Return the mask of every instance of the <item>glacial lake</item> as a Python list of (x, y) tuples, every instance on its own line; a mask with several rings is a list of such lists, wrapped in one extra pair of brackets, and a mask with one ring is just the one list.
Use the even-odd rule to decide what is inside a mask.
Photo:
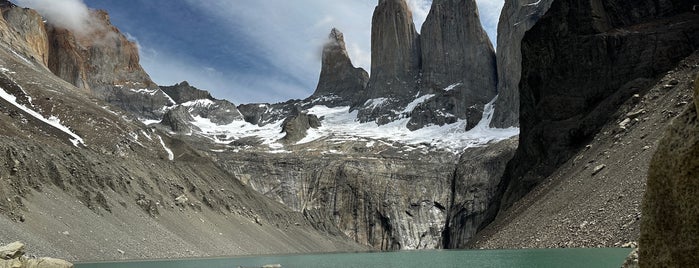
[(76, 268), (158, 268), (162, 267), (183, 268), (208, 267), (215, 268), (260, 267), (279, 264), (285, 268), (330, 267), (334, 268), (347, 267), (401, 267), (426, 267), (430, 268), (445, 267), (530, 267), (534, 268), (557, 267), (571, 268), (580, 267), (610, 267), (619, 268), (631, 250), (626, 248), (602, 248), (578, 249), (535, 249), (513, 250), (449, 250), (380, 252), (374, 253), (343, 253), (321, 254), (266, 256), (255, 256), (169, 260), (129, 261), (121, 262), (75, 263)]

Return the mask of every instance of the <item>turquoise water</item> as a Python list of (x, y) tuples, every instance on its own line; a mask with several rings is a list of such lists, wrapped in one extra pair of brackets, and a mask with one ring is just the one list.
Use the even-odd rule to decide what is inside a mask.
[(76, 263), (75, 268), (132, 268), (141, 267), (145, 268), (168, 267), (176, 268), (203, 267), (220, 268), (251, 267), (261, 267), (265, 265), (280, 264), (285, 268), (304, 267), (331, 267), (335, 268), (346, 267), (426, 267), (430, 268), (445, 267), (533, 267), (539, 268), (552, 267), (574, 268), (579, 267), (620, 267), (631, 250), (623, 248), (604, 248), (602, 249), (538, 249), (516, 250), (477, 250), (455, 251), (408, 251), (373, 253), (353, 253), (265, 256), (218, 258), (174, 260), (164, 260), (121, 262), (87, 263)]

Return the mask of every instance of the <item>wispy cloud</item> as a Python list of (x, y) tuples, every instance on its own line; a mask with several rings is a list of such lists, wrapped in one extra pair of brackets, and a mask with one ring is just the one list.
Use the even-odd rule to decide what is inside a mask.
[(81, 0), (63, 0), (59, 1), (53, 0), (17, 0), (18, 5), (34, 9), (37, 11), (49, 21), (57, 26), (68, 29), (78, 34), (89, 34), (95, 30), (100, 24), (94, 20), (94, 18), (90, 16), (90, 12), (86, 4)]

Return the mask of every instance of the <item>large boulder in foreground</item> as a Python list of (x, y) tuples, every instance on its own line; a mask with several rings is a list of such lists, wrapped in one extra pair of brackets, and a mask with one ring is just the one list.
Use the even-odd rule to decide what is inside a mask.
[(25, 245), (18, 241), (0, 247), (0, 267), (5, 268), (71, 268), (75, 266), (71, 263), (63, 260), (52, 258), (28, 258), (24, 256), (25, 252)]
[[(646, 191), (643, 203), (643, 215), (641, 225), (639, 264), (643, 267), (693, 267), (699, 264), (699, 123), (697, 116), (699, 105), (691, 106), (682, 114), (676, 118), (661, 141), (650, 165)], [(695, 105), (699, 96), (699, 78), (695, 83)]]

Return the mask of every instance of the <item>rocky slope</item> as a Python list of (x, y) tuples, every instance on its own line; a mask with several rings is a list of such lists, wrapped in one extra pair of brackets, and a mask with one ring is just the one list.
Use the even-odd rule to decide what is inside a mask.
[(504, 128), (514, 126), (519, 126), (519, 85), (522, 69), (521, 62), (522, 58), (521, 53), (521, 42), (524, 35), (544, 14), (548, 9), (553, 0), (506, 0), (500, 15), (497, 32), (497, 78), (498, 82), (497, 86), (498, 98), (495, 104), (495, 112), (491, 126), (495, 127)]
[(592, 137), (609, 121), (620, 105), (634, 95), (653, 85), (659, 75), (669, 70), (699, 46), (699, 15), (689, 12), (692, 1), (679, 1), (669, 2), (647, 1), (633, 5), (619, 1), (606, 1), (599, 5), (588, 2), (575, 2), (561, 0), (554, 1), (546, 15), (524, 36), (522, 47), (522, 79), (520, 85), (520, 145), (514, 159), (508, 166), (505, 177), (507, 187), (502, 204), (504, 210), (529, 191), (591, 141)]
[[(51, 73), (38, 58), (24, 57), (23, 52), (32, 50), (23, 38), (0, 39), (0, 137), (0, 215), (0, 242), (23, 241), (37, 253), (74, 260), (85, 260), (151, 258), (345, 250), (362, 250), (361, 246), (353, 243), (335, 229), (319, 232), (304, 217), (242, 185), (236, 178), (186, 143), (165, 132), (146, 127), (127, 113), (73, 86)], [(19, 53), (13, 47), (25, 47)], [(3, 32), (3, 36), (14, 36), (9, 32)], [(109, 60), (118, 63), (122, 59)]]
[(665, 73), (663, 78), (655, 82), (650, 89), (643, 90), (619, 106), (619, 110), (611, 114), (612, 120), (601, 129), (587, 145), (557, 169), (531, 192), (517, 202), (508, 210), (498, 215), (497, 219), (478, 235), (471, 247), (480, 248), (583, 247), (618, 247), (624, 245), (630, 246), (639, 239), (641, 223), (647, 214), (641, 210), (651, 160), (665, 131), (680, 114), (692, 104), (692, 82), (699, 69), (699, 53), (695, 52), (691, 57), (679, 63), (678, 67)]
[[(518, 151), (508, 166), (504, 179), (510, 181), (497, 219), (478, 235), (472, 246), (491, 248), (546, 247), (573, 247), (620, 246), (638, 240), (641, 215), (640, 206), (652, 153), (669, 123), (691, 103), (691, 85), (699, 67), (699, 55), (695, 52), (699, 15), (685, 12), (688, 3), (677, 2), (670, 5), (658, 5), (661, 9), (646, 13), (612, 2), (599, 6), (589, 6), (560, 0), (553, 2), (547, 14), (525, 36), (523, 46), (523, 80), (521, 84), (522, 129)], [(561, 50), (568, 38), (579, 46), (600, 47), (578, 52), (568, 49), (560, 52), (547, 41), (555, 40)], [(603, 10), (608, 20), (597, 21), (598, 16)], [(570, 69), (552, 64), (564, 60)], [(629, 28), (597, 28), (612, 25)], [(550, 57), (538, 52), (543, 49), (550, 52)], [(529, 172), (522, 176), (511, 176), (517, 172)], [(588, 114), (575, 115), (584, 109)], [(582, 106), (571, 106), (575, 100)], [(590, 71), (597, 77), (591, 80)], [(575, 87), (588, 83), (586, 88)], [(525, 197), (517, 201), (520, 194)]]
[(699, 263), (699, 257), (696, 253), (699, 249), (699, 214), (697, 209), (699, 184), (697, 180), (699, 176), (699, 122), (696, 115), (699, 110), (699, 69), (695, 73), (694, 92), (694, 106), (690, 102), (681, 114), (675, 118), (659, 143), (658, 148), (650, 163), (648, 178), (648, 185), (643, 202), (643, 210), (644, 215), (642, 219), (639, 258), (640, 265), (647, 267), (689, 267)]

